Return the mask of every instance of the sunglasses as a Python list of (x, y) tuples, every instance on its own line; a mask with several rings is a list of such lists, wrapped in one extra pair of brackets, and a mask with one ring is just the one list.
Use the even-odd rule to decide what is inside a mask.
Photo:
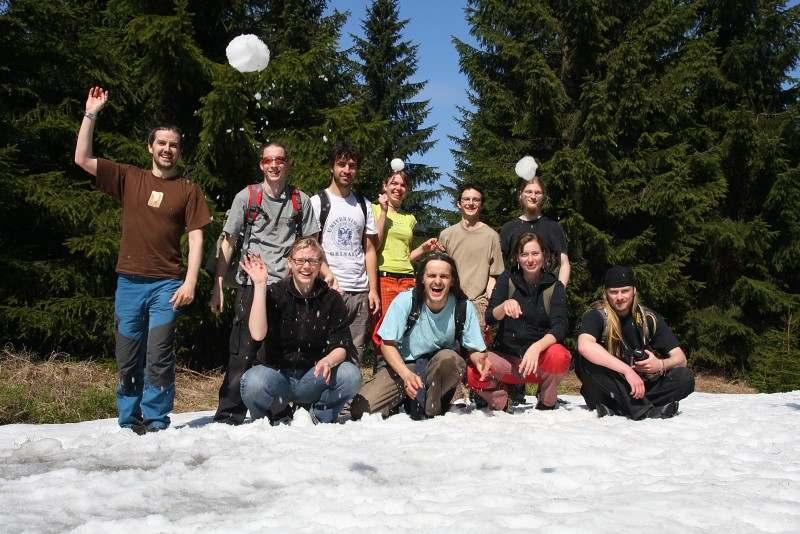
[(268, 165), (275, 164), (280, 166), (286, 164), (286, 157), (264, 157), (260, 160), (262, 165)]

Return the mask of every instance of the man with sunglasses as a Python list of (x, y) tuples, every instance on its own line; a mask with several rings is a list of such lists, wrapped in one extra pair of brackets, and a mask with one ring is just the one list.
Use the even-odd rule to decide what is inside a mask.
[[(276, 141), (261, 145), (259, 167), (263, 175), (259, 197), (261, 201), (256, 212), (249, 235), (248, 242), (241, 245), (243, 250), (260, 256), (267, 270), (267, 283), (272, 284), (285, 278), (287, 274), (287, 259), (292, 246), (298, 237), (315, 237), (319, 231), (319, 226), (310, 204), (308, 196), (287, 183), (288, 159), (285, 147)], [(262, 344), (251, 337), (248, 327), (248, 321), (253, 295), (253, 286), (248, 275), (239, 268), (236, 279), (238, 285), (234, 305), (234, 316), (229, 345), (229, 360), (227, 370), (219, 392), (219, 406), (213, 420), (229, 424), (241, 424), (248, 409), (241, 399), (240, 382), (242, 374), (251, 367)], [(250, 187), (245, 187), (235, 197), (223, 230), (224, 235), (217, 264), (210, 308), (216, 314), (221, 312), (224, 304), (223, 289), (223, 280), (243, 226), (253, 192)]]

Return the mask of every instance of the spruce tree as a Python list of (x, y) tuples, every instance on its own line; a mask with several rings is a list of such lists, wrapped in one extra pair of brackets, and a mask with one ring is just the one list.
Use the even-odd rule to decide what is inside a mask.
[(795, 340), (790, 321), (797, 313), (797, 217), (800, 205), (797, 185), (797, 83), (787, 76), (798, 59), (797, 8), (786, 9), (784, 2), (749, 3), (734, 10), (725, 2), (676, 3), (645, 1), (624, 4), (606, 1), (505, 3), (488, 0), (474, 0), (466, 11), (478, 48), (456, 41), (475, 110), (462, 112), (465, 132), (458, 149), (460, 180), (474, 180), (487, 185), (489, 221), (498, 226), (515, 215), (513, 163), (525, 153), (538, 157), (551, 204), (544, 212), (561, 218), (570, 242), (573, 276), (569, 289), (573, 320), (597, 294), (603, 272), (612, 263), (632, 264), (640, 280), (639, 289), (651, 305), (666, 316), (689, 353), (692, 365), (741, 373), (759, 366), (766, 354), (796, 355), (797, 345), (776, 347), (775, 339)]
[(380, 190), (384, 178), (391, 173), (389, 162), (397, 157), (407, 162), (406, 170), (412, 178), (413, 186), (404, 207), (414, 214), (423, 227), (435, 221), (434, 210), (430, 203), (438, 196), (437, 192), (422, 188), (436, 182), (440, 175), (436, 169), (413, 159), (423, 156), (434, 144), (431, 138), (434, 128), (423, 126), (429, 112), (429, 100), (414, 100), (425, 87), (427, 81), (411, 81), (417, 70), (418, 45), (403, 39), (403, 31), (409, 20), (400, 20), (397, 0), (372, 0), (361, 26), (364, 37), (354, 36), (354, 47), (361, 81), (360, 94), (362, 109), (361, 116), (365, 123), (378, 125), (377, 134), (363, 141), (361, 145), (365, 156), (359, 176), (359, 188), (373, 200)]

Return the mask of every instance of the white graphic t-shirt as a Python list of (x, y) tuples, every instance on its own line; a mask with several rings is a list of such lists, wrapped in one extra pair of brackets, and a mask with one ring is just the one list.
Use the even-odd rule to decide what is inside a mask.
[[(341, 290), (352, 292), (363, 292), (369, 289), (365, 263), (365, 258), (362, 235), (377, 235), (373, 214), (368, 203), (366, 221), (361, 207), (353, 193), (346, 198), (327, 192), (330, 208), (324, 227), (321, 231), (322, 243), (330, 269), (336, 277)], [(321, 201), (319, 195), (314, 195), (311, 199), (311, 204), (317, 219), (321, 211)]]

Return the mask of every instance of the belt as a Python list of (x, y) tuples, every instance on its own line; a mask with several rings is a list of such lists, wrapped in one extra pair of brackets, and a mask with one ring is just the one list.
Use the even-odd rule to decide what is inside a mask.
[(378, 277), (390, 277), (404, 279), (410, 279), (414, 278), (414, 274), (400, 273), (395, 273), (382, 271), (378, 271)]

